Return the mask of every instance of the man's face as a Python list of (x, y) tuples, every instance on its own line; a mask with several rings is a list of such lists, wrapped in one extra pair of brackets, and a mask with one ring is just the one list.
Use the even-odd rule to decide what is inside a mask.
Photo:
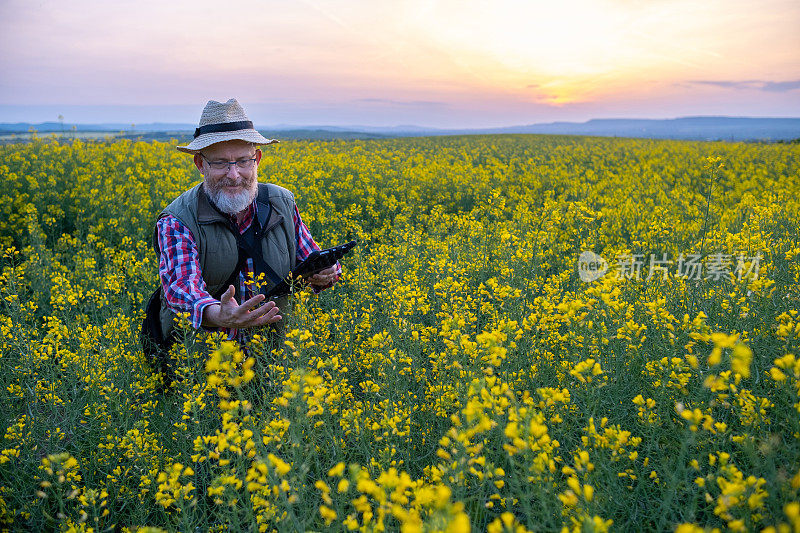
[[(249, 143), (243, 141), (235, 140), (217, 143), (203, 149), (200, 153), (195, 155), (194, 162), (204, 177), (204, 188), (210, 199), (222, 211), (231, 214), (236, 214), (244, 210), (250, 205), (257, 195), (257, 167), (261, 157), (261, 151)], [(241, 168), (236, 164), (227, 164), (224, 169), (217, 169), (212, 167), (223, 163), (244, 162), (251, 159), (256, 159), (249, 168)]]

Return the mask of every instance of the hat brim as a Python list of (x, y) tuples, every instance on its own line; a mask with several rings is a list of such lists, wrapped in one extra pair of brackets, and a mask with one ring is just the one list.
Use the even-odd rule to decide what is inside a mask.
[(222, 132), (206, 133), (199, 136), (194, 139), (187, 146), (177, 146), (178, 150), (186, 153), (195, 154), (201, 150), (211, 145), (216, 143), (234, 140), (240, 140), (259, 145), (266, 145), (280, 142), (275, 139), (268, 139), (263, 137), (258, 131), (254, 130), (239, 130), (227, 132)]

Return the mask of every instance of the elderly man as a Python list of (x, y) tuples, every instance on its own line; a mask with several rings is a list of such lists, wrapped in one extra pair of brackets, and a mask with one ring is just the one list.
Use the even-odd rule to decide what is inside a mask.
[[(235, 98), (224, 103), (209, 101), (204, 109), (192, 142), (177, 149), (194, 155), (194, 164), (203, 176), (203, 182), (185, 192), (162, 211), (156, 224), (154, 243), (160, 253), (159, 274), (162, 288), (160, 318), (164, 337), (168, 337), (175, 313), (188, 313), (192, 326), (224, 330), (230, 339), (244, 340), (246, 329), (280, 322), (286, 298), (264, 302), (266, 298), (248, 281), (262, 273), (271, 287), (277, 279), (284, 278), (313, 251), (319, 249), (301, 218), (291, 192), (274, 184), (258, 183), (257, 172), (262, 153), (258, 146), (278, 142), (259, 135)], [(316, 292), (334, 285), (341, 271), (338, 263), (307, 279)]]

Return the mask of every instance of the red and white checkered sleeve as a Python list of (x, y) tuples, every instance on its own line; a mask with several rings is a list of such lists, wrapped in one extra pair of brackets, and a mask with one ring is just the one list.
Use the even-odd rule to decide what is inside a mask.
[(160, 249), (159, 276), (167, 303), (176, 313), (188, 313), (192, 325), (196, 330), (201, 327), (203, 312), (206, 307), (219, 301), (211, 296), (206, 289), (206, 285), (202, 277), (199, 262), (199, 254), (195, 239), (187, 227), (178, 218), (167, 215), (157, 221), (158, 244)]

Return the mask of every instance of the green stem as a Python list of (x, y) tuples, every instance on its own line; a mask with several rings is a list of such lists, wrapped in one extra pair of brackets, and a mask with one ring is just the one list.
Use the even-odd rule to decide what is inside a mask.
[[(711, 169), (711, 176), (712, 180), (709, 189), (707, 196), (706, 194), (707, 203), (704, 217), (704, 221), (701, 240), (700, 253), (699, 251), (701, 262), (706, 238), (707, 227), (712, 193), (717, 175), (716, 169)], [(697, 283), (693, 288), (689, 315), (694, 316), (694, 309), (697, 287)]]

